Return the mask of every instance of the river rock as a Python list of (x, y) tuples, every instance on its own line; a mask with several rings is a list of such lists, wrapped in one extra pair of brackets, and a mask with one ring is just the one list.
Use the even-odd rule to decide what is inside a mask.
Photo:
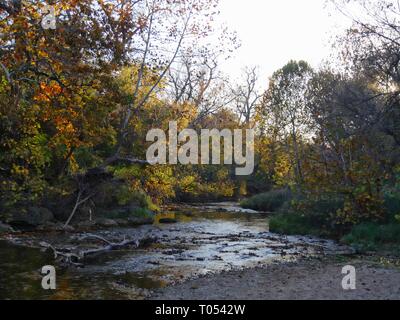
[(119, 226), (124, 227), (129, 225), (129, 221), (125, 219), (116, 219), (114, 220), (118, 225)]
[(38, 227), (37, 230), (42, 231), (62, 231), (63, 229), (63, 225), (60, 223), (46, 222)]
[(170, 218), (161, 218), (159, 221), (159, 223), (164, 224), (174, 224), (178, 222), (176, 219)]
[(54, 217), (53, 213), (49, 210), (45, 208), (41, 207), (32, 207), (28, 209), (28, 212), (24, 212), (20, 211), (12, 214), (10, 219), (9, 219), (8, 223), (12, 225), (25, 226), (30, 226), (37, 227), (46, 223), (54, 221)]
[(75, 228), (74, 227), (69, 225), (65, 227), (64, 228), (64, 224), (62, 230), (65, 232), (75, 232)]
[(50, 222), (46, 222), (46, 223), (41, 225), (37, 227), (37, 230), (41, 231), (50, 232), (74, 232), (75, 230), (75, 228), (74, 227), (69, 225), (65, 227), (64, 224), (65, 223), (57, 222), (58, 223)]
[(14, 232), (13, 228), (10, 225), (4, 224), (0, 222), (0, 234), (5, 233)]
[(115, 220), (103, 218), (98, 218), (100, 219), (96, 219), (96, 225), (101, 226), (99, 227), (104, 227), (108, 228), (113, 227), (117, 227), (118, 225), (118, 224)]
[(88, 229), (90, 229), (96, 226), (96, 221), (90, 220), (84, 220), (86, 221), (81, 221), (78, 225), (79, 228)]
[(129, 224), (135, 226), (146, 225), (150, 225), (154, 223), (154, 219), (150, 217), (129, 217), (127, 220)]

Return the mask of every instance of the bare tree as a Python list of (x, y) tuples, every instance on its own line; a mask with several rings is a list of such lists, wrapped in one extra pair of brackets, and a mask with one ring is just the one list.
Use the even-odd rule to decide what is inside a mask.
[(331, 0), (337, 10), (353, 21), (353, 25), (344, 37), (339, 38), (337, 42), (342, 49), (344, 62), (348, 65), (348, 69), (356, 76), (362, 75), (369, 82), (379, 89), (379, 93), (372, 99), (378, 99), (383, 108), (378, 115), (381, 122), (381, 129), (392, 138), (398, 147), (400, 143), (400, 132), (399, 128), (400, 102), (400, 2), (396, 0), (355, 0), (350, 2), (343, 0)]
[(247, 126), (252, 126), (251, 121), (254, 114), (255, 114), (256, 108), (261, 99), (263, 95), (260, 90), (259, 86), (259, 82), (258, 67), (248, 67), (244, 69), (244, 76), (243, 84), (241, 84), (232, 89), (234, 107), (236, 111), (239, 116), (242, 123)]
[(184, 59), (182, 63), (176, 64), (176, 68), (170, 70), (169, 74), (170, 86), (170, 99), (175, 103), (189, 103), (193, 105), (197, 111), (197, 115), (191, 125), (194, 126), (207, 116), (215, 113), (233, 101), (232, 97), (229, 92), (226, 78), (218, 68), (218, 58), (214, 56), (203, 56), (200, 60), (188, 58)]
[[(132, 163), (145, 163), (145, 161), (136, 158), (130, 153), (129, 132), (130, 122), (134, 115), (139, 115), (143, 107), (157, 90), (170, 73), (172, 66), (183, 57), (187, 56), (190, 51), (200, 39), (207, 37), (211, 29), (208, 23), (211, 16), (216, 14), (215, 9), (216, 0), (203, 0), (199, 1), (191, 0), (173, 2), (166, 0), (147, 0), (140, 4), (139, 9), (136, 14), (142, 17), (143, 32), (136, 36), (136, 49), (130, 53), (132, 61), (138, 69), (137, 75), (132, 81), (133, 92), (130, 104), (124, 107), (117, 146), (114, 154), (105, 160), (101, 167), (104, 168), (116, 161), (124, 161)], [(153, 80), (149, 83), (144, 81), (147, 70), (152, 70)], [(214, 67), (206, 65), (212, 74)], [(196, 98), (201, 100), (201, 94)]]

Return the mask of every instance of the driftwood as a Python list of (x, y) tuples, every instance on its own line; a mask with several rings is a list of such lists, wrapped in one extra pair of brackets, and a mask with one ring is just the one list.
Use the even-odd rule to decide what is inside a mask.
[(143, 245), (154, 240), (149, 238), (129, 240), (125, 239), (120, 242), (116, 243), (110, 241), (102, 237), (95, 235), (91, 234), (87, 234), (79, 238), (80, 241), (90, 240), (97, 240), (102, 242), (106, 245), (101, 247), (91, 249), (79, 250), (77, 252), (73, 252), (74, 248), (62, 249), (57, 248), (50, 244), (46, 242), (41, 242), (39, 245), (43, 248), (52, 250), (54, 254), (54, 258), (65, 264), (77, 266), (83, 266), (82, 262), (85, 258), (99, 254), (105, 253), (110, 251), (119, 250), (128, 247), (138, 248)]
[(99, 240), (107, 244), (103, 247), (102, 247), (80, 251), (79, 255), (84, 259), (86, 257), (92, 255), (100, 254), (101, 253), (121, 249), (125, 247), (132, 246), (135, 248), (139, 248), (141, 244), (141, 242), (137, 239), (133, 240), (129, 240), (125, 239), (122, 241), (118, 243), (113, 243), (99, 236), (90, 234), (90, 235), (85, 236), (80, 240), (92, 239)]
[(82, 264), (78, 261), (82, 258), (77, 254), (69, 252), (65, 252), (65, 251), (60, 249), (56, 249), (55, 247), (50, 244), (46, 242), (42, 242), (38, 244), (43, 248), (52, 250), (54, 255), (54, 259), (67, 264), (70, 265), (78, 266), (82, 266)]

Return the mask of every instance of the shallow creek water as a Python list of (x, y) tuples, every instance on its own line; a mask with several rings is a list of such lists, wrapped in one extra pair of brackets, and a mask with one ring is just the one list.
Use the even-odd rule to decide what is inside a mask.
[[(121, 239), (133, 237), (153, 237), (157, 241), (144, 248), (113, 251), (88, 259), (84, 268), (64, 268), (57, 265), (57, 291), (46, 291), (41, 288), (41, 267), (48, 264), (55, 265), (51, 253), (10, 244), (6, 241), (0, 241), (0, 299), (143, 299), (150, 295), (152, 290), (161, 288), (178, 282), (212, 273), (259, 266), (286, 260), (294, 260), (302, 257), (337, 253), (346, 249), (333, 242), (305, 237), (287, 237), (269, 233), (268, 216), (249, 210), (243, 210), (233, 203), (222, 203), (197, 206), (179, 206), (172, 211), (158, 216), (155, 225), (132, 228), (118, 228), (95, 232), (107, 239)], [(46, 235), (46, 241), (53, 244), (62, 243), (68, 235)], [(159, 218), (172, 218), (178, 221), (174, 224), (159, 224)], [(38, 236), (33, 234), (28, 236), (34, 242)]]

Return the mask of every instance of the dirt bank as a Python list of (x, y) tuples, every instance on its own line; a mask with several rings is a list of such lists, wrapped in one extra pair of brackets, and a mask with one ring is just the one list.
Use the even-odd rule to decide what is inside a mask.
[[(154, 292), (151, 299), (171, 300), (176, 299), (207, 300), (221, 299), (246, 300), (283, 300), (287, 299), (296, 300), (312, 299), (323, 300), (368, 300), (372, 299), (395, 300), (400, 300), (400, 261), (395, 258), (390, 259), (364, 256), (355, 258), (344, 258), (340, 257), (308, 260), (294, 263), (280, 263), (261, 268), (239, 271), (227, 272), (216, 275), (208, 276)], [(353, 291), (343, 291), (341, 283), (344, 277), (341, 273), (343, 267), (350, 264), (356, 267), (357, 288)]]

